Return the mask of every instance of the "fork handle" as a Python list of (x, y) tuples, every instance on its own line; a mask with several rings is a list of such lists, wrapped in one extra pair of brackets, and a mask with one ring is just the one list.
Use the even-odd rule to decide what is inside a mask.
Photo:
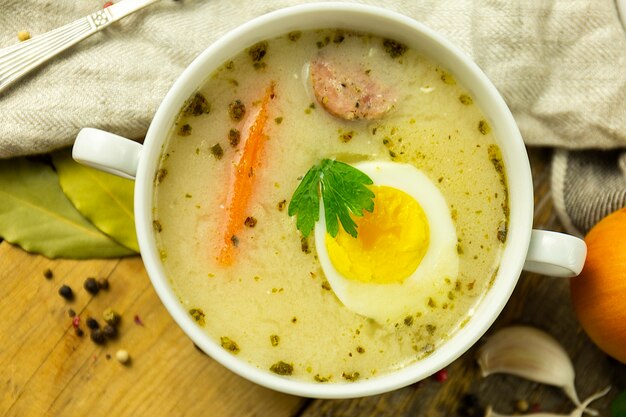
[(97, 11), (85, 17), (36, 37), (20, 43), (0, 50), (0, 93), (11, 84), (24, 75), (59, 53), (108, 26), (126, 15), (157, 1), (158, 0), (123, 0), (113, 5)]

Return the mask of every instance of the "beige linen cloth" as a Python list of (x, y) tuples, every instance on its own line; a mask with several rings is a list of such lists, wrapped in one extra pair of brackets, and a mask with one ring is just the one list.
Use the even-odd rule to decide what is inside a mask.
[[(626, 204), (626, 110), (626, 38), (614, 0), (406, 0), (376, 1), (366, 0), (359, 3), (382, 6), (418, 20), (443, 34), (473, 58), (499, 89), (514, 115), (527, 145), (558, 147), (553, 163), (553, 186), (555, 205), (563, 222), (572, 233), (583, 233), (605, 214)], [(88, 126), (108, 130), (130, 138), (141, 140), (157, 107), (174, 80), (193, 59), (221, 35), (250, 19), (273, 10), (307, 2), (292, 0), (205, 0), (163, 0), (107, 28), (67, 51), (0, 96), (0, 158), (47, 152), (71, 144), (80, 128)], [(26, 30), (35, 36), (91, 13), (102, 7), (103, 0), (0, 0), (0, 47), (16, 44), (18, 31)]]

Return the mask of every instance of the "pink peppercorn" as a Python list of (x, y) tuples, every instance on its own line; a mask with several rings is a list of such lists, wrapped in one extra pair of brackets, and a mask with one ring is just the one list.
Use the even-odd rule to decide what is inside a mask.
[(78, 328), (79, 326), (80, 320), (80, 316), (77, 315), (72, 318), (72, 325), (74, 328)]
[(435, 373), (434, 378), (437, 382), (443, 383), (444, 382), (448, 379), (449, 375), (447, 370), (444, 368)]
[(105, 8), (107, 8), (113, 5), (113, 2), (111, 1), (106, 2), (103, 6), (103, 10)]

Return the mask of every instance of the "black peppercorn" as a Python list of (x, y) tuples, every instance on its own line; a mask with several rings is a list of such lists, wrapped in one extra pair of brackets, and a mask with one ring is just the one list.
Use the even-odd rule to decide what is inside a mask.
[(73, 299), (74, 295), (72, 290), (69, 286), (65, 285), (62, 285), (59, 289), (59, 293), (64, 299), (68, 300), (68, 301)]
[(108, 324), (104, 326), (103, 330), (102, 330), (105, 337), (109, 339), (114, 339), (117, 335), (117, 330), (115, 327)]
[(475, 395), (467, 393), (462, 397), (457, 410), (457, 415), (460, 417), (478, 417), (484, 415), (484, 410), (481, 404), (479, 399)]
[(100, 327), (99, 323), (94, 319), (90, 317), (88, 319), (87, 317), (86, 323), (89, 328), (93, 330), (99, 329)]
[(48, 268), (48, 269), (45, 270), (43, 274), (46, 279), (48, 279), (48, 280), (53, 278), (53, 274), (52, 270)]
[(105, 343), (106, 340), (103, 331), (99, 329), (98, 329), (91, 331), (90, 337), (93, 342), (100, 345)]
[(79, 337), (81, 337), (85, 334), (84, 333), (82, 329), (77, 327), (76, 329), (75, 327), (75, 334)]
[(76, 312), (72, 309), (70, 308), (68, 311), (68, 312), (69, 317), (73, 317), (72, 318), (76, 316)]
[(99, 291), (100, 288), (95, 278), (91, 277), (90, 277), (85, 280), (83, 285), (86, 291), (93, 295), (96, 295)]
[(100, 278), (102, 279), (98, 279), (97, 284), (98, 282), (98, 287), (103, 290), (108, 290), (109, 288), (109, 282), (107, 278)]

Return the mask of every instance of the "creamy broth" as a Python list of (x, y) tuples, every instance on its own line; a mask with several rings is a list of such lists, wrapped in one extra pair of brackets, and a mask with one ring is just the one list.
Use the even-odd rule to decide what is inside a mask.
[[(260, 44), (267, 54), (254, 64), (251, 55), (259, 45), (236, 54), (207, 79), (198, 92), (207, 100), (196, 108), (198, 115), (181, 114), (165, 144), (155, 182), (154, 227), (165, 271), (183, 306), (207, 334), (238, 357), (262, 369), (291, 374), (295, 378), (323, 382), (346, 382), (393, 371), (427, 356), (471, 319), (474, 308), (489, 288), (496, 273), (506, 235), (508, 196), (501, 158), (487, 120), (472, 100), (471, 93), (435, 62), (411, 49), (404, 51), (378, 37), (331, 30), (292, 33)], [(410, 163), (421, 170), (440, 190), (448, 204), (458, 239), (459, 276), (436, 278), (436, 285), (425, 288), (408, 315), (382, 324), (350, 311), (336, 298), (320, 266), (312, 234), (304, 240), (286, 209), (304, 173), (324, 157), (349, 163), (370, 160)], [(239, 99), (246, 107), (246, 115), (254, 113), (268, 85), (275, 84), (275, 96), (270, 105), (261, 167), (257, 172), (247, 216), (254, 220), (238, 234), (233, 265), (224, 267), (215, 262), (224, 223), (224, 207), (234, 160), (241, 151), (241, 144), (234, 147), (229, 143), (229, 130), (239, 128), (243, 140), (245, 129), (229, 115), (229, 105)], [(313, 94), (307, 66), (316, 56), (341, 57), (342, 65), (365, 68), (368, 76), (395, 94), (393, 108), (376, 120), (344, 120), (328, 113)]]

